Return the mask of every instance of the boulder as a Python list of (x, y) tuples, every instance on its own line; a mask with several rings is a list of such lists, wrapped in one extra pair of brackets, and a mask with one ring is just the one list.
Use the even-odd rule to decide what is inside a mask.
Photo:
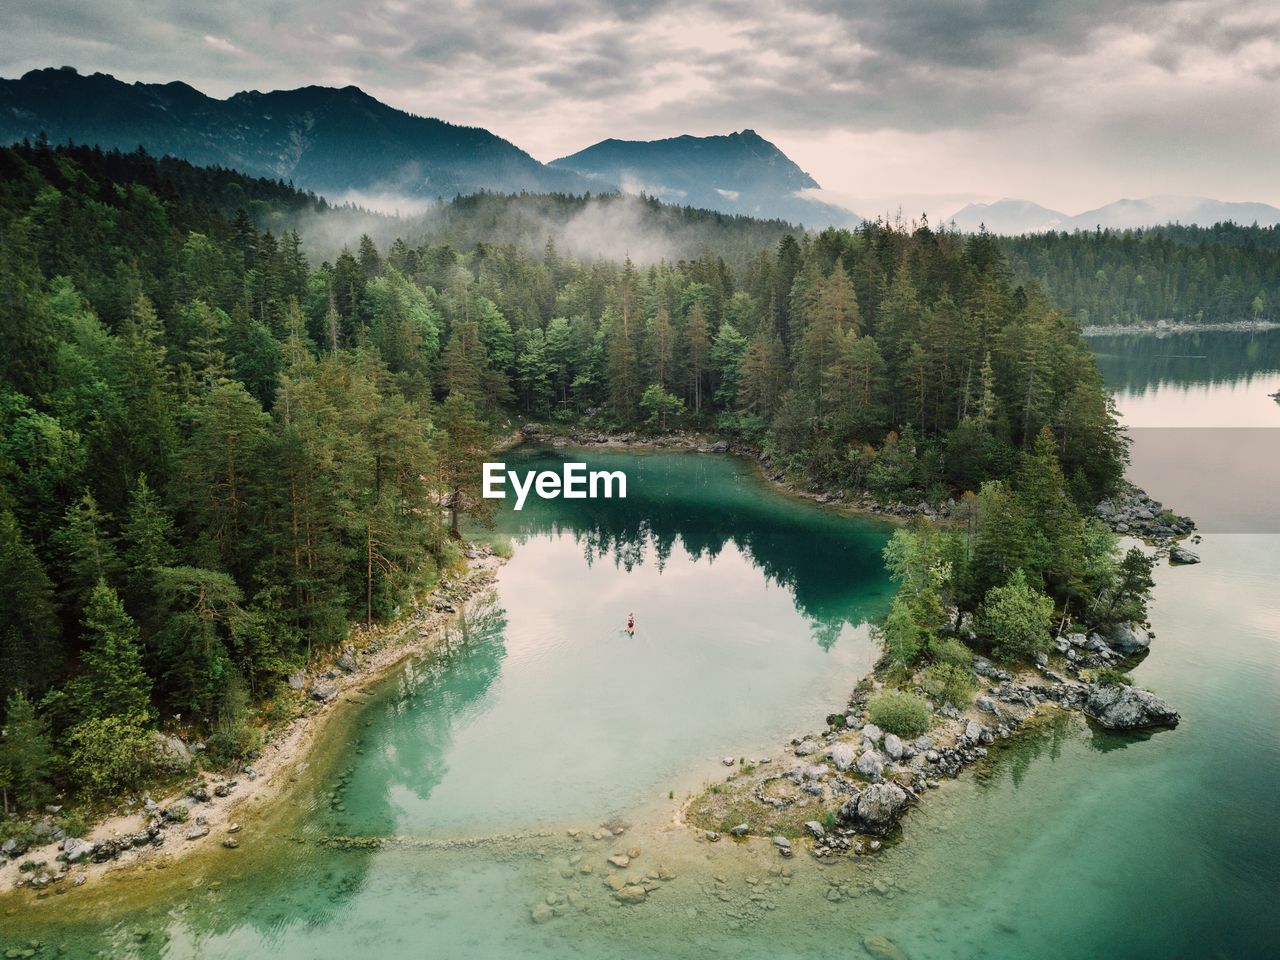
[(818, 748), (817, 744), (814, 740), (806, 738), (801, 743), (796, 746), (794, 751), (796, 756), (808, 756), (814, 754)]
[(847, 771), (855, 762), (855, 751), (853, 746), (847, 743), (837, 743), (831, 748), (830, 755), (832, 760), (838, 771), (843, 772)]
[(922, 752), (934, 749), (935, 744), (931, 737), (927, 735), (923, 735), (915, 739), (913, 745), (916, 750)]
[(314, 685), (310, 691), (310, 695), (312, 699), (318, 702), (327, 702), (333, 700), (337, 694), (337, 688), (335, 684), (322, 682)]
[(818, 840), (823, 839), (826, 835), (826, 830), (820, 822), (813, 820), (805, 822), (804, 826), (809, 835)]
[(357, 665), (355, 658), (348, 652), (344, 651), (337, 660), (337, 664), (340, 669), (346, 673), (352, 673), (356, 671)]
[(63, 842), (63, 849), (68, 863), (75, 863), (92, 855), (96, 846), (93, 842), (79, 838), (69, 838)]
[(1165, 701), (1149, 691), (1126, 685), (1095, 685), (1090, 690), (1085, 703), (1085, 713), (1106, 729), (1117, 730), (1134, 730), (1164, 726), (1175, 726), (1180, 720), (1179, 714)]
[(287, 684), (290, 689), (296, 691), (301, 691), (305, 688), (306, 682), (306, 677), (304, 671), (297, 671), (288, 675), (287, 680)]
[(976, 743), (981, 739), (984, 729), (983, 725), (973, 720), (969, 720), (966, 725), (962, 737), (966, 740)]
[(879, 753), (873, 750), (868, 750), (859, 757), (856, 766), (857, 772), (868, 779), (879, 780), (882, 776), (885, 760)]
[(185, 835), (185, 839), (189, 841), (196, 840), (208, 835), (210, 831), (207, 826), (195, 826), (188, 830)]
[(889, 733), (884, 735), (884, 751), (890, 758), (896, 761), (902, 759), (904, 752), (904, 745), (899, 737), (893, 734)]
[(867, 723), (862, 729), (863, 738), (870, 740), (873, 744), (878, 743), (883, 736), (883, 732), (879, 727), (871, 723)]
[(179, 737), (166, 735), (156, 730), (154, 735), (156, 750), (162, 764), (174, 770), (185, 770), (193, 763), (193, 756), (188, 746)]
[(898, 785), (888, 782), (874, 784), (865, 790), (858, 799), (857, 816), (869, 830), (881, 830), (893, 824), (898, 818), (907, 802), (907, 795)]
[(749, 832), (749, 825), (746, 823), (741, 823), (731, 828), (730, 833), (736, 837), (745, 837)]
[(1141, 628), (1135, 629), (1128, 625), (1121, 624), (1112, 627), (1109, 633), (1110, 646), (1119, 653), (1129, 656), (1140, 653), (1148, 649), (1151, 641), (1149, 633)]
[(992, 698), (985, 696), (978, 696), (975, 702), (977, 709), (981, 711), (994, 714), (998, 713), (998, 709)]

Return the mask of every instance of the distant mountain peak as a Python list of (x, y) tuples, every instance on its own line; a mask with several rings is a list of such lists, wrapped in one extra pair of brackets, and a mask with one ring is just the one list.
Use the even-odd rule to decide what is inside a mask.
[(860, 219), (845, 209), (802, 195), (803, 191), (819, 189), (817, 181), (793, 162), (783, 151), (752, 128), (710, 136), (683, 135), (649, 141), (608, 138), (571, 155), (552, 161), (552, 167), (570, 170), (600, 182), (616, 183), (631, 192), (645, 192), (664, 200), (730, 213), (780, 219), (816, 226), (855, 224)]

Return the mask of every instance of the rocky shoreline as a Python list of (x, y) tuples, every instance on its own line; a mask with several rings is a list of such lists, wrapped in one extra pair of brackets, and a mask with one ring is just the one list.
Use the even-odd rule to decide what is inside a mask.
[(1151, 639), (1145, 631), (1123, 628), (1110, 638), (1079, 633), (1058, 637), (1053, 655), (1042, 655), (1037, 665), (1007, 672), (983, 656), (974, 656), (973, 670), (982, 682), (972, 700), (961, 709), (949, 704), (935, 707), (929, 732), (910, 740), (883, 730), (868, 720), (867, 705), (873, 694), (886, 687), (883, 669), (858, 686), (843, 713), (829, 716), (824, 730), (795, 737), (783, 749), (781, 758), (724, 758), (733, 771), (686, 802), (683, 816), (709, 842), (766, 837), (786, 859), (802, 846), (816, 859), (842, 855), (863, 856), (878, 852), (909, 810), (929, 792), (989, 757), (992, 746), (1035, 724), (1053, 710), (1079, 711), (1104, 730), (1123, 732), (1177, 726), (1179, 713), (1156, 695), (1117, 679), (1097, 680), (1097, 675), (1144, 654)]
[(1082, 336), (1089, 337), (1130, 334), (1154, 334), (1161, 335), (1206, 332), (1259, 332), (1280, 328), (1280, 322), (1243, 320), (1223, 323), (1197, 324), (1160, 322), (1127, 327), (1096, 325), (1089, 325), (1082, 328)]
[(149, 793), (124, 799), (120, 810), (93, 826), (83, 837), (69, 837), (54, 819), (62, 808), (50, 808), (30, 826), (27, 840), (12, 838), (0, 846), (0, 889), (35, 890), (37, 899), (64, 893), (106, 873), (161, 860), (167, 865), (215, 843), (232, 852), (244, 842), (241, 822), (250, 823), (254, 813), (248, 809), (273, 799), (308, 766), (307, 757), (325, 723), (339, 714), (338, 704), (365, 702), (365, 691), (410, 655), (431, 649), (468, 600), (490, 587), (503, 559), (481, 544), (466, 547), (467, 571), (461, 577), (445, 578), (400, 621), (371, 629), (353, 627), (348, 641), (333, 660), (289, 676), (288, 685), (298, 698), (299, 715), (271, 733), (268, 743), (234, 771), (199, 769), (201, 745), (157, 732), (157, 749), (169, 762), (192, 770), (179, 790), (156, 800)]

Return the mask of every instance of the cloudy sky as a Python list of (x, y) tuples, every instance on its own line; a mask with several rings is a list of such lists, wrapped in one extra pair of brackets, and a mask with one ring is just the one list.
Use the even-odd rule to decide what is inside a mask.
[(726, 0), (432, 0), (7, 0), (0, 38), (0, 75), (13, 77), (35, 67), (68, 65), (146, 82), (182, 79), (220, 98), (242, 89), (355, 84), (395, 107), (493, 130), (547, 161), (606, 137), (644, 139), (754, 128), (789, 154), (836, 199), (867, 215), (892, 209), (947, 214), (968, 200), (1023, 196), (1071, 214), (1122, 197), (1177, 193), (1280, 203), (1280, 2), (1261, 0), (797, 0), (781, 4)]

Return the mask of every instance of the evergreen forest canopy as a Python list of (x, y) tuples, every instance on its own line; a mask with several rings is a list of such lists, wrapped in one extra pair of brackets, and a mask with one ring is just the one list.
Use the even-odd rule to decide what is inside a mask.
[[(550, 243), (532, 255), (524, 238), (498, 235), (463, 246), (436, 241), (376, 243), (365, 235), (325, 263), (309, 263), (297, 229), (273, 230), (290, 215), (326, 216), (323, 202), (280, 185), (147, 156), (35, 144), (0, 152), (0, 517), (0, 687), (8, 718), (0, 761), (8, 801), (35, 806), (57, 787), (91, 799), (138, 786), (157, 722), (206, 735), (212, 757), (231, 761), (253, 747), (255, 709), (268, 710), (288, 671), (344, 641), (353, 622), (387, 618), (457, 561), (458, 513), (482, 515), (479, 462), (512, 416), (630, 429), (703, 428), (760, 448), (789, 474), (822, 489), (868, 490), (885, 499), (943, 498), (975, 490), (967, 534), (914, 550), (927, 572), (948, 571), (895, 624), (920, 640), (948, 609), (978, 611), (999, 588), (1040, 609), (1102, 621), (1117, 609), (1115, 541), (1082, 513), (1121, 481), (1126, 454), (1104, 387), (1075, 319), (1054, 309), (1036, 284), (1015, 285), (999, 240), (882, 223), (769, 239), (735, 267), (711, 245), (697, 257), (649, 264), (571, 259)], [(515, 200), (478, 199), (452, 205), (455, 229), (484, 233), (464, 212), (520, 209)], [(726, 217), (735, 244), (758, 227)], [(894, 567), (912, 581), (913, 560)]]

